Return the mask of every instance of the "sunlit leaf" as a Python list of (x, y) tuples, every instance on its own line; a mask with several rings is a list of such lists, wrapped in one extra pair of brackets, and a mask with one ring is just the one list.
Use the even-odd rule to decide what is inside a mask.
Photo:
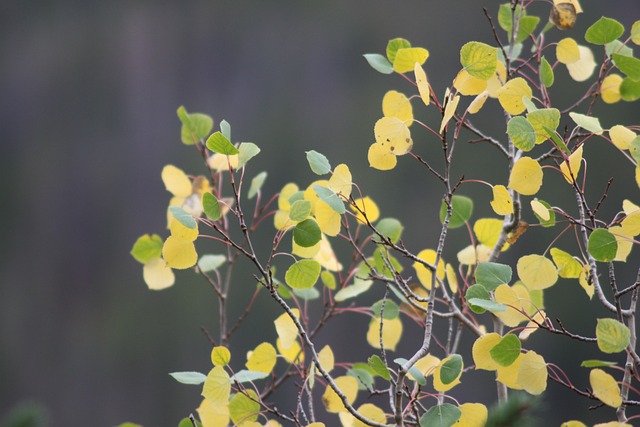
[(466, 71), (472, 76), (482, 80), (487, 80), (492, 77), (496, 69), (497, 63), (497, 48), (488, 45), (480, 42), (471, 41), (465, 44), (460, 51), (460, 62)]
[(572, 38), (567, 37), (561, 40), (557, 43), (556, 48), (556, 56), (559, 62), (566, 64), (570, 64), (576, 62), (580, 59), (580, 51), (577, 42)]
[(533, 126), (536, 135), (535, 142), (536, 144), (540, 144), (549, 138), (557, 128), (560, 122), (560, 111), (554, 108), (542, 108), (535, 111), (529, 112), (526, 116), (527, 121)]
[(611, 55), (617, 68), (625, 74), (633, 81), (640, 81), (640, 59), (636, 58), (632, 56), (627, 56), (615, 53)]
[(609, 129), (609, 135), (613, 144), (618, 148), (622, 150), (629, 149), (631, 141), (633, 141), (637, 136), (635, 132), (624, 126), (620, 125), (615, 125)]
[(511, 287), (505, 284), (502, 284), (495, 289), (494, 296), (495, 302), (502, 304), (507, 307), (505, 311), (495, 311), (494, 314), (506, 325), (510, 327), (514, 327), (527, 320), (527, 316), (523, 314), (524, 308), (522, 303), (523, 297), (517, 293), (518, 289), (515, 287)]
[(336, 194), (340, 194), (347, 198), (351, 195), (352, 180), (352, 176), (348, 167), (346, 164), (339, 164), (334, 170), (330, 179), (328, 183), (328, 188), (335, 192)]
[(600, 369), (592, 369), (590, 372), (589, 381), (594, 395), (605, 404), (611, 407), (616, 408), (622, 404), (622, 399), (620, 395), (620, 389), (617, 382), (611, 375)]
[(485, 91), (480, 94), (476, 96), (472, 102), (468, 105), (467, 112), (470, 114), (475, 114), (480, 111), (480, 110), (483, 106), (486, 100), (490, 95), (489, 91)]
[(615, 256), (614, 261), (618, 261), (625, 262), (628, 256), (632, 250), (634, 245), (633, 236), (626, 234), (624, 228), (620, 226), (614, 226), (609, 228), (609, 232), (610, 232), (615, 236), (618, 248)]
[(397, 160), (396, 155), (390, 152), (386, 146), (380, 143), (375, 143), (370, 146), (368, 153), (368, 159), (370, 167), (380, 170), (390, 170), (394, 168), (397, 164)]
[(231, 354), (227, 347), (221, 346), (215, 346), (211, 352), (211, 360), (214, 366), (226, 366), (230, 362), (231, 358)]
[(202, 203), (205, 214), (210, 220), (215, 221), (219, 220), (221, 216), (221, 208), (219, 202), (215, 196), (208, 192), (203, 194), (202, 199)]
[(458, 93), (466, 96), (477, 95), (485, 91), (487, 84), (487, 80), (483, 80), (476, 77), (471, 76), (467, 71), (463, 69), (457, 75), (453, 82), (453, 86), (457, 89)]
[(313, 287), (319, 278), (321, 267), (317, 261), (313, 260), (304, 259), (296, 262), (289, 267), (285, 275), (285, 282), (291, 287), (295, 289), (304, 289)]
[(496, 380), (504, 384), (508, 387), (515, 390), (521, 390), (524, 388), (518, 383), (518, 379), (519, 369), (521, 364), (522, 358), (524, 354), (522, 352), (515, 361), (511, 365), (504, 367), (498, 366)]
[(166, 165), (161, 172), (161, 177), (166, 189), (175, 196), (187, 198), (192, 193), (192, 186), (191, 182), (185, 173), (180, 169), (172, 165)]
[(143, 266), (143, 278), (150, 290), (161, 290), (172, 286), (175, 282), (175, 276), (171, 268), (167, 266), (167, 264), (164, 259), (159, 257), (150, 260)]
[[(460, 96), (458, 95), (453, 96), (452, 95), (445, 94), (445, 107), (439, 131), (440, 135), (446, 127), (448, 123), (454, 115), (460, 100)], [(449, 90), (447, 88), (447, 93)]]
[(227, 426), (230, 419), (228, 406), (228, 402), (227, 400), (215, 402), (204, 398), (197, 410), (198, 415), (203, 427), (212, 427)]
[(365, 196), (364, 198), (360, 198), (353, 200), (358, 209), (351, 205), (352, 212), (353, 210), (357, 219), (361, 222), (365, 223), (365, 217), (360, 211), (364, 212), (369, 222), (374, 223), (379, 217), (380, 213), (379, 209), (377, 205), (369, 196)]
[(196, 264), (198, 256), (193, 242), (188, 240), (181, 239), (171, 236), (164, 242), (162, 254), (164, 259), (169, 267), (177, 269), (184, 269), (192, 267)]
[(583, 268), (582, 264), (568, 253), (561, 250), (557, 248), (551, 248), (550, 253), (555, 264), (556, 264), (558, 271), (558, 275), (563, 278), (578, 278)]
[(390, 90), (384, 95), (382, 103), (382, 109), (384, 117), (394, 117), (399, 119), (408, 126), (412, 125), (413, 119), (413, 112), (412, 105), (408, 98), (403, 94), (394, 90)]
[(220, 132), (216, 132), (207, 138), (206, 144), (207, 148), (213, 152), (218, 153), (224, 155), (234, 155), (239, 154), (238, 149)]
[(383, 379), (388, 380), (390, 379), (390, 373), (387, 367), (382, 360), (378, 355), (373, 355), (368, 358), (368, 364), (376, 374), (382, 377)]
[(393, 69), (398, 73), (406, 73), (414, 70), (415, 63), (419, 63), (421, 65), (425, 63), (429, 56), (428, 50), (421, 48), (401, 48), (397, 50), (393, 63)]
[(383, 117), (377, 121), (374, 127), (374, 132), (376, 143), (380, 144), (390, 153), (397, 156), (406, 154), (411, 150), (413, 143), (410, 131), (405, 122), (396, 117)]
[[(497, 242), (501, 233), (503, 224), (503, 220), (492, 218), (481, 218), (474, 223), (473, 230), (479, 242), (490, 248), (494, 246)], [(508, 245), (507, 244), (503, 250), (507, 249)]]
[(536, 194), (542, 185), (543, 177), (543, 172), (539, 163), (535, 160), (529, 157), (521, 157), (514, 165), (510, 175), (508, 187), (524, 195), (532, 195)]

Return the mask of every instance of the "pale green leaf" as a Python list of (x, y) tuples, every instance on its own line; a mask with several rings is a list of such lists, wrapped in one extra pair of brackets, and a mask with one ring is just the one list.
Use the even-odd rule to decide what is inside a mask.
[(383, 56), (379, 54), (363, 54), (364, 57), (372, 68), (377, 71), (383, 74), (393, 74), (393, 68), (392, 63), (388, 59)]
[(314, 150), (306, 151), (306, 156), (310, 167), (315, 174), (320, 175), (325, 175), (331, 171), (331, 167), (329, 162), (327, 158), (322, 154)]
[(191, 372), (177, 372), (169, 373), (170, 376), (180, 383), (190, 385), (196, 385), (203, 384), (206, 379), (206, 375), (199, 372), (189, 371)]

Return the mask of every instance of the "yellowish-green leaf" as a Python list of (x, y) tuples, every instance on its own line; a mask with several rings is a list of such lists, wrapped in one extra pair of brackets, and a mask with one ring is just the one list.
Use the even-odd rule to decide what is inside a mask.
[(620, 395), (620, 389), (614, 377), (600, 369), (592, 369), (589, 378), (590, 384), (594, 395), (605, 404), (611, 407), (616, 408), (622, 404), (622, 399)]
[(578, 47), (580, 54), (580, 59), (577, 61), (572, 63), (566, 64), (567, 68), (572, 79), (578, 82), (585, 81), (591, 77), (597, 65), (592, 51), (588, 47), (579, 45)]
[(425, 71), (419, 63), (416, 63), (414, 67), (414, 73), (416, 82), (421, 99), (427, 107), (430, 103), (430, 89), (427, 77)]
[(605, 262), (609, 262), (615, 259), (618, 247), (616, 238), (607, 229), (596, 229), (590, 234), (587, 249), (596, 261)]
[(624, 26), (619, 22), (613, 19), (609, 18), (603, 16), (586, 30), (585, 36), (585, 40), (593, 44), (604, 45), (618, 39), (624, 32)]
[(414, 70), (415, 63), (424, 64), (429, 56), (428, 50), (421, 48), (402, 48), (397, 50), (393, 63), (393, 69), (398, 73), (406, 73)]
[(258, 418), (260, 411), (260, 407), (259, 398), (254, 390), (246, 390), (243, 392), (239, 392), (234, 395), (229, 402), (229, 412), (232, 422), (237, 425), (245, 425), (245, 423), (255, 422)]
[(175, 276), (171, 268), (167, 266), (167, 264), (164, 259), (157, 257), (146, 262), (143, 268), (143, 278), (150, 290), (161, 290), (172, 286), (175, 282)]
[(563, 278), (579, 278), (580, 274), (583, 270), (583, 266), (578, 260), (573, 257), (568, 253), (557, 248), (551, 248), (550, 253), (552, 257), (553, 261), (557, 267), (558, 271), (558, 275)]
[(524, 195), (533, 195), (537, 193), (542, 185), (543, 177), (543, 172), (539, 163), (535, 160), (529, 157), (521, 157), (514, 165), (510, 175), (508, 187)]
[(151, 235), (145, 234), (137, 239), (130, 253), (139, 263), (145, 264), (150, 261), (161, 256), (163, 243), (162, 238), (156, 234)]
[(382, 103), (382, 109), (384, 117), (394, 117), (399, 119), (408, 126), (412, 125), (413, 119), (413, 112), (412, 105), (408, 98), (403, 94), (394, 90), (390, 90), (384, 95)]
[(637, 136), (635, 132), (628, 128), (624, 126), (620, 125), (615, 125), (609, 129), (609, 135), (612, 142), (616, 147), (622, 150), (629, 149), (631, 141), (633, 141)]
[(554, 131), (557, 129), (560, 121), (560, 110), (553, 108), (542, 108), (531, 112), (526, 115), (527, 120), (534, 128), (536, 136), (535, 143), (539, 144), (550, 138), (551, 134), (549, 130)]
[[(355, 401), (358, 391), (358, 383), (356, 378), (349, 376), (342, 376), (335, 378), (334, 382), (338, 389), (346, 396), (346, 400), (351, 404)], [(327, 411), (331, 413), (337, 413), (345, 410), (344, 404), (340, 398), (328, 384), (322, 397), (323, 402)]]
[(186, 269), (194, 266), (197, 262), (197, 258), (198, 258), (194, 243), (191, 241), (169, 236), (166, 240), (163, 246), (163, 257), (166, 262), (168, 267), (178, 269)]
[(602, 135), (603, 131), (598, 118), (577, 113), (571, 111), (569, 114), (573, 121), (579, 126), (588, 131), (597, 135)]
[(580, 59), (580, 52), (579, 47), (576, 41), (572, 38), (567, 37), (559, 41), (556, 46), (556, 56), (559, 62), (566, 64), (570, 64), (576, 62)]
[(392, 64), (395, 60), (397, 51), (403, 48), (410, 48), (411, 44), (408, 40), (401, 38), (396, 38), (389, 41), (386, 48), (386, 54), (388, 59)]
[(492, 77), (496, 70), (497, 64), (497, 48), (488, 45), (480, 42), (471, 41), (465, 44), (460, 51), (460, 63), (468, 73), (472, 76), (482, 80), (487, 80)]
[(562, 423), (560, 427), (588, 427), (583, 423), (581, 422), (576, 420), (573, 420), (569, 421)]
[(507, 134), (517, 149), (527, 152), (533, 149), (536, 143), (536, 132), (532, 124), (528, 120), (521, 116), (515, 116), (510, 119), (507, 126)]
[(573, 184), (578, 176), (582, 164), (582, 160), (584, 144), (579, 147), (571, 154), (567, 160), (560, 164), (560, 169), (565, 179), (568, 183)]
[(203, 387), (202, 396), (206, 399), (212, 402), (217, 402), (226, 404), (230, 395), (231, 381), (229, 376), (222, 366), (215, 366), (208, 374)]
[(629, 344), (630, 340), (630, 331), (628, 327), (617, 320), (612, 318), (597, 318), (596, 336), (598, 347), (601, 351), (608, 354), (621, 352), (625, 350)]
[(226, 366), (229, 362), (231, 358), (231, 354), (227, 347), (223, 346), (217, 346), (212, 349), (211, 354), (211, 360), (214, 366)]
[(517, 269), (519, 277), (529, 290), (538, 290), (550, 287), (557, 282), (558, 276), (557, 270), (551, 260), (541, 255), (528, 255), (520, 258), (517, 263)]
[(249, 370), (261, 372), (269, 374), (271, 373), (276, 363), (276, 350), (273, 345), (267, 342), (264, 342), (259, 345), (252, 351), (247, 354), (247, 361), (245, 365)]
[(531, 88), (525, 79), (518, 77), (508, 81), (497, 91), (498, 99), (501, 105), (506, 112), (512, 115), (516, 115), (520, 114), (526, 110), (526, 107), (523, 101), (523, 97), (529, 99), (532, 97), (532, 92)]

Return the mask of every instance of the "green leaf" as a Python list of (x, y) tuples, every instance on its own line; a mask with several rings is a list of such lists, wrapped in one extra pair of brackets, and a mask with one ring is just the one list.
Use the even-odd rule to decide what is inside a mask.
[(630, 342), (630, 331), (628, 327), (617, 320), (612, 318), (597, 318), (596, 336), (598, 347), (602, 352), (611, 354), (624, 351), (628, 346)]
[(545, 220), (541, 217), (535, 212), (534, 213), (534, 214), (538, 220), (541, 226), (546, 227), (551, 227), (555, 226), (556, 222), (556, 215), (554, 210), (553, 212), (551, 205), (545, 201), (540, 199), (535, 199), (549, 210), (549, 219)]
[(623, 100), (629, 102), (635, 101), (640, 99), (640, 81), (635, 81), (627, 77), (623, 79), (619, 89)]
[(339, 302), (345, 301), (345, 300), (353, 298), (365, 292), (370, 288), (373, 283), (373, 280), (354, 279), (354, 284), (346, 286), (341, 289), (334, 295), (334, 299)]
[(304, 289), (313, 287), (320, 275), (321, 265), (315, 260), (304, 259), (296, 262), (290, 266), (285, 275), (285, 281), (291, 288), (298, 289)]
[(586, 360), (582, 362), (580, 366), (582, 367), (589, 368), (603, 367), (614, 366), (618, 364), (615, 362), (590, 359), (591, 360)]
[(325, 175), (331, 171), (331, 167), (329, 162), (327, 158), (322, 154), (314, 150), (306, 151), (306, 156), (310, 167), (315, 174), (320, 175)]
[[(449, 228), (452, 229), (462, 227), (471, 216), (473, 212), (473, 200), (466, 196), (454, 195), (452, 198), (452, 206), (453, 210), (451, 218), (450, 217)], [(440, 222), (443, 223), (446, 215), (447, 209), (446, 203), (443, 200), (440, 211)]]
[(225, 120), (223, 119), (220, 123), (220, 130), (223, 135), (229, 140), (231, 140), (231, 127), (229, 123)]
[(596, 229), (590, 234), (588, 242), (588, 251), (597, 261), (604, 262), (612, 262), (616, 255), (618, 246), (617, 241), (614, 235), (605, 229)]
[(183, 225), (188, 228), (192, 229), (196, 229), (196, 222), (193, 216), (182, 208), (178, 206), (172, 206), (168, 208), (171, 214), (171, 215)]
[(235, 155), (239, 153), (238, 149), (220, 132), (215, 132), (207, 139), (206, 144), (207, 148), (213, 152), (225, 155)]
[(513, 334), (506, 334), (490, 351), (490, 355), (495, 362), (501, 366), (506, 367), (514, 363), (520, 354), (521, 350), (521, 343), (517, 336)]
[[(382, 218), (376, 225), (377, 230), (384, 236), (390, 239), (392, 243), (397, 243), (400, 239), (403, 231), (403, 227), (400, 221), (394, 218)], [(377, 243), (382, 240), (376, 235), (374, 235), (372, 240)]]
[(482, 309), (488, 310), (494, 313), (497, 312), (506, 311), (507, 307), (506, 305), (489, 300), (482, 299), (478, 298), (471, 298), (467, 300), (470, 307), (474, 307), (477, 309), (483, 308)]
[(336, 289), (336, 281), (334, 275), (329, 271), (325, 270), (321, 273), (320, 277), (321, 281), (322, 281), (323, 285), (329, 289), (334, 290)]
[(213, 127), (213, 119), (209, 116), (204, 114), (196, 113), (189, 114), (183, 106), (180, 106), (177, 111), (177, 114), (182, 124), (181, 135), (181, 141), (187, 145), (192, 145), (208, 136)]
[(226, 256), (218, 254), (205, 254), (207, 255), (202, 255), (199, 259), (197, 264), (200, 271), (205, 273), (207, 272), (216, 270), (226, 262)]
[(612, 54), (612, 58), (617, 68), (625, 74), (633, 81), (640, 81), (640, 59), (633, 57), (626, 56), (619, 54), (615, 53)]
[(508, 284), (512, 277), (512, 268), (508, 265), (491, 262), (482, 262), (478, 264), (475, 274), (476, 283), (484, 286), (488, 291), (492, 291), (502, 284)]
[(247, 196), (249, 200), (256, 196), (261, 189), (267, 177), (267, 172), (263, 171), (258, 174), (252, 179)]
[(533, 127), (536, 134), (536, 144), (541, 143), (552, 136), (559, 125), (560, 121), (560, 111), (555, 108), (544, 108), (529, 112), (526, 116), (526, 118)]
[(239, 425), (242, 423), (256, 421), (258, 418), (260, 410), (259, 398), (254, 390), (249, 389), (242, 393), (240, 392), (235, 394), (229, 401), (229, 414), (234, 424)]
[(585, 40), (593, 44), (600, 45), (604, 45), (618, 39), (624, 32), (624, 26), (619, 22), (613, 19), (605, 17), (602, 17), (589, 27), (585, 34)]
[(550, 138), (556, 145), (560, 150), (564, 151), (567, 155), (571, 155), (571, 152), (566, 145), (562, 139), (558, 136), (554, 130), (545, 126), (544, 125), (544, 130), (548, 133)]
[(444, 403), (431, 407), (419, 420), (420, 427), (450, 427), (454, 425), (462, 415), (461, 410), (457, 407), (448, 403)]
[(463, 361), (462, 357), (458, 354), (454, 354), (441, 366), (440, 371), (440, 376), (442, 383), (446, 385), (450, 384), (458, 378), (461, 372), (463, 365)]
[(573, 112), (568, 113), (572, 119), (577, 125), (590, 132), (594, 134), (598, 135), (602, 134), (603, 130), (598, 119), (598, 118), (577, 113)]
[(358, 390), (366, 390), (373, 391), (374, 380), (373, 375), (366, 369), (352, 367), (351, 369), (347, 370), (346, 375), (356, 378), (358, 381)]
[(368, 364), (377, 375), (388, 381), (391, 378), (390, 373), (387, 367), (382, 360), (378, 355), (373, 355), (368, 358)]
[(497, 49), (481, 42), (472, 41), (467, 43), (461, 48), (460, 55), (460, 61), (465, 70), (472, 76), (482, 80), (488, 80), (494, 75), (497, 65)]
[(624, 56), (633, 57), (633, 49), (623, 43), (619, 40), (615, 40), (605, 45), (605, 51), (609, 57), (610, 56), (615, 53), (619, 54)]
[(545, 57), (543, 56), (540, 63), (539, 69), (539, 73), (541, 81), (544, 86), (548, 88), (552, 86), (555, 80), (554, 76), (554, 72), (551, 66)]
[(293, 221), (297, 221), (295, 222), (301, 221), (308, 217), (311, 213), (311, 202), (307, 200), (297, 200), (292, 203), (289, 213), (289, 218)]
[(162, 252), (163, 242), (162, 238), (156, 234), (151, 235), (145, 234), (137, 239), (132, 248), (130, 253), (139, 263), (145, 264), (152, 259), (159, 258)]
[(329, 189), (320, 185), (314, 184), (313, 187), (314, 192), (319, 196), (321, 200), (328, 204), (334, 211), (341, 215), (345, 213), (344, 203), (336, 193)]
[[(389, 299), (384, 300), (380, 300), (373, 304), (372, 308), (374, 316), (379, 318), (383, 312), (384, 315), (384, 319), (393, 319), (399, 317), (399, 306), (393, 301)], [(384, 303), (384, 312), (382, 311), (383, 307)]]
[(536, 16), (525, 16), (520, 19), (520, 21), (516, 38), (516, 43), (519, 43), (527, 39), (536, 28), (540, 20), (540, 18)]
[(521, 116), (514, 116), (509, 121), (507, 127), (507, 133), (515, 146), (521, 150), (527, 152), (533, 149), (536, 143), (536, 133), (532, 124), (525, 118)]
[(177, 372), (169, 373), (170, 376), (180, 383), (190, 385), (196, 385), (203, 384), (206, 378), (205, 374), (199, 372), (195, 372), (191, 371), (192, 372)]
[(485, 313), (486, 309), (480, 306), (471, 303), (470, 301), (478, 299), (491, 302), (490, 299), (490, 294), (488, 290), (483, 286), (479, 284), (475, 284), (466, 289), (465, 298), (466, 299), (470, 309), (475, 313), (480, 314)]
[[(507, 32), (509, 39), (511, 38), (512, 26), (512, 19), (513, 21), (511, 5), (509, 3), (505, 3), (500, 5), (497, 17), (500, 27)], [(516, 16), (526, 16), (526, 10), (522, 10), (521, 4), (518, 4), (513, 12)]]
[(215, 221), (219, 220), (221, 216), (221, 208), (217, 199), (212, 193), (207, 192), (203, 194), (202, 199), (203, 209), (205, 214), (210, 220)]
[(391, 64), (395, 61), (397, 51), (404, 48), (410, 48), (411, 44), (408, 40), (401, 38), (396, 38), (389, 41), (386, 48), (386, 53), (387, 57)]
[(256, 144), (249, 142), (241, 142), (238, 148), (238, 168), (245, 166), (248, 161), (261, 152), (260, 148)]
[(364, 54), (363, 56), (367, 61), (370, 66), (375, 70), (383, 74), (393, 74), (393, 65), (389, 62), (387, 58), (379, 54)]
[(236, 381), (240, 383), (256, 381), (257, 380), (263, 379), (269, 376), (269, 373), (262, 372), (258, 371), (254, 371), (243, 369), (235, 373), (232, 378), (231, 376), (232, 381)]
[(297, 223), (293, 231), (293, 238), (295, 243), (300, 246), (306, 248), (311, 247), (317, 244), (321, 239), (322, 234), (319, 225), (313, 218), (309, 218), (299, 223)]
[(194, 427), (194, 426), (190, 419), (188, 418), (184, 418), (179, 422), (178, 427)]
[(318, 299), (320, 296), (320, 292), (315, 288), (310, 288), (306, 289), (294, 289), (292, 290), (294, 295), (303, 300), (308, 301)]
[[(416, 381), (419, 384), (423, 386), (426, 385), (426, 379), (420, 369), (413, 365), (408, 371), (413, 377)], [(406, 364), (409, 360), (402, 358), (397, 358), (393, 360), (395, 361), (394, 362), (401, 366)]]

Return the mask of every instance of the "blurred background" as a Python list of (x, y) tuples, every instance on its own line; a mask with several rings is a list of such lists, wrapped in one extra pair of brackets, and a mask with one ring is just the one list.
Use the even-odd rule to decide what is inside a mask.
[[(142, 0), (108, 2), (65, 0), (35, 2), (7, 0), (0, 3), (0, 161), (3, 233), (0, 248), (0, 420), (24, 404), (45, 418), (48, 426), (113, 426), (128, 420), (148, 426), (173, 426), (199, 404), (199, 387), (177, 384), (166, 373), (190, 370), (208, 372), (210, 344), (199, 327), (215, 328), (216, 303), (208, 287), (191, 272), (178, 272), (175, 287), (161, 292), (148, 291), (142, 279), (142, 267), (128, 254), (137, 236), (147, 233), (165, 234), (165, 209), (170, 197), (160, 179), (161, 168), (169, 162), (191, 173), (205, 172), (194, 149), (180, 143), (180, 125), (175, 112), (179, 105), (231, 122), (233, 141), (253, 141), (263, 149), (247, 171), (250, 177), (265, 169), (269, 175), (263, 191), (270, 196), (291, 180), (305, 187), (313, 180), (303, 153), (313, 148), (327, 155), (334, 165), (345, 161), (351, 168), (356, 182), (382, 206), (383, 215), (399, 217), (406, 226), (405, 243), (415, 251), (436, 245), (441, 189), (422, 169), (403, 158), (396, 172), (385, 173), (369, 169), (365, 153), (373, 140), (373, 125), (380, 116), (382, 95), (390, 88), (412, 94), (412, 88), (398, 75), (385, 76), (369, 68), (362, 53), (383, 53), (388, 39), (401, 36), (431, 51), (425, 69), (440, 98), (459, 68), (459, 48), (469, 39), (494, 43), (482, 6), (495, 16), (500, 1), (458, 0), (454, 2), (420, 0), (357, 2), (248, 1), (194, 0), (178, 2)], [(624, 158), (594, 139), (594, 150), (586, 153), (595, 204), (609, 177), (619, 173), (602, 214), (608, 219), (620, 209), (621, 191), (639, 200), (631, 169), (619, 171)], [(550, 31), (548, 41), (571, 35), (583, 44), (584, 30), (601, 15), (617, 18), (628, 28), (640, 15), (638, 0), (585, 1), (574, 32)], [(558, 425), (567, 419), (610, 421), (611, 410), (587, 412), (589, 403), (550, 383), (541, 425)], [(507, 181), (490, 146), (461, 145), (455, 172), (473, 178)], [(275, 305), (265, 298), (249, 320), (264, 327), (241, 329), (235, 352), (239, 366), (259, 333), (275, 337), (271, 323), (277, 312)], [(589, 313), (591, 323), (598, 306), (567, 280), (548, 294), (548, 307)], [(568, 353), (565, 340), (533, 336), (531, 346), (546, 349), (545, 357), (568, 371), (576, 352), (588, 355), (592, 348), (578, 345)], [(349, 347), (367, 346), (363, 334), (330, 328), (320, 339), (338, 343), (334, 350), (339, 360), (356, 361)], [(606, 110), (600, 100), (595, 108), (604, 126), (638, 123), (638, 104), (617, 104)], [(574, 102), (582, 85), (571, 82), (563, 66), (558, 66), (552, 95), (562, 109)], [(505, 121), (498, 115), (480, 113), (475, 123), (502, 139)], [(527, 244), (541, 253), (553, 239), (552, 231), (527, 232)], [(480, 375), (482, 382), (467, 394), (492, 401), (495, 391), (490, 379)], [(439, 154), (429, 134), (414, 134), (414, 140), (424, 156)], [(560, 191), (563, 181), (549, 178), (560, 189), (543, 197), (555, 204), (574, 202), (572, 194)], [(591, 335), (594, 326), (563, 312), (566, 326)], [(463, 230), (452, 234), (447, 256), (450, 260), (468, 237)], [(461, 192), (488, 202), (491, 190), (472, 183)], [(401, 350), (412, 351), (419, 330), (407, 328)], [(631, 271), (621, 273), (621, 283), (632, 282), (638, 253), (630, 256)], [(416, 117), (438, 126), (438, 119), (415, 106)], [(478, 202), (474, 219), (490, 214), (488, 203)], [(550, 4), (541, 2), (533, 8), (546, 20)], [(238, 286), (252, 282), (251, 276), (237, 276)], [(524, 253), (515, 250), (503, 259), (511, 261)], [(582, 371), (576, 385), (587, 387)], [(595, 161), (605, 152), (610, 162)], [(367, 319), (353, 318), (365, 328)], [(273, 232), (267, 223), (265, 237)]]

